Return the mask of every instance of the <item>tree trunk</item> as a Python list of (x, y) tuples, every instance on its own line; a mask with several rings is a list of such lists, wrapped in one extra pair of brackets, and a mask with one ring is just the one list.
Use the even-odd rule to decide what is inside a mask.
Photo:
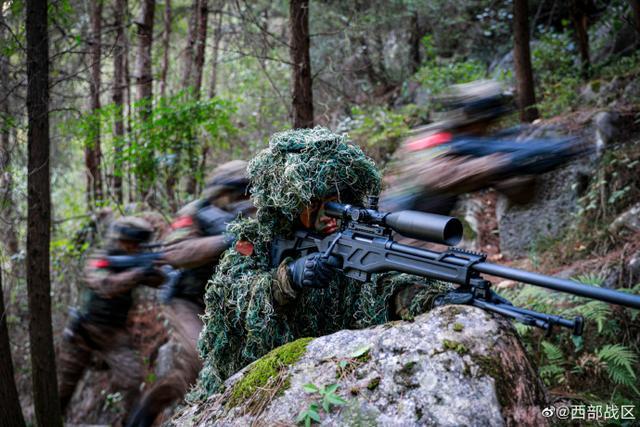
[(160, 91), (160, 95), (163, 99), (166, 94), (167, 77), (169, 66), (169, 59), (170, 39), (172, 20), (171, 0), (165, 0), (164, 19), (164, 29), (162, 43), (163, 55), (161, 72)]
[[(211, 76), (209, 90), (209, 98), (215, 97), (217, 92), (218, 68), (218, 52), (221, 40), (222, 34), (222, 10), (221, 10), (217, 10), (214, 15), (214, 22), (215, 26), (213, 34), (213, 48), (211, 60)], [(222, 9), (223, 5), (219, 6)]]
[[(133, 114), (132, 107), (131, 73), (130, 60), (130, 38), (125, 30), (124, 43), (125, 50), (124, 55), (124, 85), (125, 95), (126, 117), (126, 134), (131, 135), (132, 131)], [(127, 178), (128, 200), (131, 203), (135, 201), (135, 185), (130, 164), (127, 164), (126, 171)], [(121, 0), (124, 2), (125, 22), (129, 19), (128, 0)]]
[(526, 122), (531, 122), (538, 117), (538, 112), (535, 106), (535, 98), (533, 74), (532, 70), (529, 40), (528, 19), (528, 0), (514, 0), (514, 25), (514, 56), (517, 86), (518, 103), (521, 121)]
[(410, 28), (409, 51), (409, 62), (412, 74), (417, 71), (421, 64), (420, 50), (422, 34), (419, 24), (418, 14), (417, 11), (414, 11), (411, 16), (410, 21)]
[(194, 92), (196, 99), (200, 98), (200, 95), (202, 83), (203, 70), (205, 59), (205, 54), (208, 19), (209, 11), (208, 4), (208, 0), (200, 0), (199, 7), (197, 33), (195, 52), (193, 82)]
[(153, 32), (155, 5), (155, 0), (143, 0), (141, 4), (141, 9), (140, 16), (136, 23), (137, 27), (138, 43), (135, 78), (137, 91), (136, 96), (136, 101), (141, 102), (147, 102), (140, 110), (141, 119), (146, 120), (151, 113), (152, 89), (153, 78), (152, 71), (152, 52)]
[(635, 27), (638, 33), (640, 34), (640, 0), (629, 0), (629, 1), (632, 11), (634, 19)]
[(114, 15), (116, 34), (116, 39), (114, 55), (114, 78), (112, 98), (113, 102), (116, 107), (114, 125), (114, 134), (115, 140), (114, 144), (115, 158), (113, 169), (113, 177), (112, 181), (113, 193), (117, 202), (123, 204), (123, 194), (122, 181), (123, 169), (122, 164), (119, 164), (121, 151), (124, 140), (124, 116), (125, 110), (124, 99), (125, 83), (126, 39), (124, 21), (127, 6), (125, 0), (116, 0)]
[[(199, 4), (197, 32), (193, 74), (193, 89), (195, 98), (199, 99), (201, 94), (202, 78), (205, 59), (205, 53), (209, 10), (208, 5), (208, 0), (200, 0)], [(204, 174), (204, 169), (198, 169), (198, 166), (204, 164), (193, 158), (194, 169), (192, 169), (194, 173), (190, 174), (187, 186), (187, 193), (194, 196), (198, 190), (198, 178)], [(206, 141), (202, 141), (201, 145), (200, 158), (206, 162), (206, 156), (208, 152), (208, 146)]]
[(86, 141), (85, 152), (85, 162), (87, 177), (87, 201), (89, 210), (92, 210), (102, 198), (101, 157), (100, 120), (99, 114), (100, 104), (101, 70), (101, 43), (102, 21), (102, 0), (90, 1), (91, 8), (90, 17), (91, 35), (89, 39), (90, 75), (90, 107), (92, 115), (90, 141)]
[(309, 0), (290, 0), (289, 15), (290, 37), (290, 55), (292, 64), (292, 102), (293, 128), (311, 128), (314, 124), (311, 66), (309, 49), (310, 45), (309, 28)]
[(199, 0), (193, 0), (189, 22), (187, 42), (183, 55), (184, 57), (183, 65), (182, 86), (183, 90), (189, 88), (192, 82), (191, 78), (193, 71), (194, 52), (198, 22), (199, 4)]
[[(146, 121), (150, 118), (152, 110), (153, 80), (152, 69), (152, 48), (155, 4), (155, 0), (142, 0), (141, 7), (140, 16), (136, 23), (138, 36), (138, 43), (135, 78), (136, 82), (136, 101), (138, 105), (139, 120)], [(145, 171), (145, 176), (138, 176), (138, 190), (144, 199), (152, 203), (153, 201), (149, 199), (153, 187), (152, 183)], [(150, 174), (154, 171), (148, 171)]]
[(586, 12), (587, 5), (585, 0), (572, 0), (571, 7), (571, 17), (575, 30), (575, 35), (581, 58), (581, 73), (583, 78), (587, 78), (589, 74), (590, 70), (589, 40), (587, 31), (588, 27), (588, 16)]
[[(11, 355), (11, 350), (8, 332), (6, 310), (4, 304), (4, 299), (2, 283), (2, 270), (0, 265), (0, 403), (0, 420), (10, 421), (5, 424), (20, 427), (25, 425), (15, 381), (13, 365)], [(2, 421), (0, 421), (0, 424), (5, 425)]]
[(35, 0), (26, 0), (27, 63), (28, 159), (28, 181), (27, 185), (28, 201), (27, 240), (27, 281), (29, 317), (29, 331), (34, 407), (37, 426), (62, 426), (62, 421), (56, 381), (56, 369), (52, 330), (49, 263), (50, 253), (50, 182), (49, 159), (50, 146), (49, 127), (49, 55), (47, 25), (47, 2)]
[[(13, 177), (10, 169), (12, 149), (10, 136), (12, 127), (10, 121), (11, 116), (10, 97), (11, 83), (8, 81), (9, 77), (9, 64), (8, 59), (5, 55), (0, 55), (0, 76), (4, 76), (0, 81), (0, 216), (2, 225), (0, 228), (0, 237), (4, 243), (9, 256), (16, 254), (19, 250), (16, 229), (15, 231), (13, 196)], [(4, 44), (4, 40), (5, 25), (1, 9), (0, 11), (0, 44)], [(4, 4), (0, 1), (0, 7)]]

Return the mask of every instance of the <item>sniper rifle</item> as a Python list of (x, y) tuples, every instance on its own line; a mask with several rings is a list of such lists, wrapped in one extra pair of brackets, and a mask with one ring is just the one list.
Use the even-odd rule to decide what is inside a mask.
[[(517, 307), (491, 290), (491, 283), (480, 274), (488, 274), (554, 290), (640, 310), (640, 296), (604, 288), (582, 284), (577, 282), (486, 262), (486, 254), (463, 250), (454, 247), (462, 238), (462, 224), (457, 218), (415, 211), (382, 212), (377, 210), (378, 197), (369, 197), (368, 207), (360, 207), (328, 201), (325, 205), (325, 214), (341, 221), (339, 231), (327, 236), (320, 236), (309, 231), (297, 230), (291, 239), (276, 238), (272, 245), (271, 260), (273, 266), (278, 266), (288, 256), (296, 258), (319, 251), (325, 257), (333, 256), (339, 258), (339, 272), (361, 282), (369, 281), (373, 273), (400, 272), (457, 284), (458, 288), (436, 298), (434, 305), (455, 304), (467, 304), (508, 317), (527, 325), (539, 327), (550, 332), (555, 325), (571, 329), (574, 335), (582, 335), (584, 321), (581, 315), (571, 319)], [(394, 240), (394, 233), (423, 241), (447, 245), (448, 249), (442, 252), (402, 244)]]

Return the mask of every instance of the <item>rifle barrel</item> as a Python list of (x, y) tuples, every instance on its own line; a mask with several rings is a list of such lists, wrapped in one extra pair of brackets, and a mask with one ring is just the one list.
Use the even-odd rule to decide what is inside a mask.
[[(558, 291), (633, 308), (640, 309), (640, 296), (604, 288), (582, 284), (574, 281), (526, 271), (487, 262), (478, 262), (470, 267), (475, 271), (522, 282)], [(453, 254), (441, 258), (441, 253), (434, 251), (410, 246), (394, 242), (389, 247), (394, 250), (434, 260), (438, 259), (459, 266), (463, 266), (468, 262), (464, 259)]]

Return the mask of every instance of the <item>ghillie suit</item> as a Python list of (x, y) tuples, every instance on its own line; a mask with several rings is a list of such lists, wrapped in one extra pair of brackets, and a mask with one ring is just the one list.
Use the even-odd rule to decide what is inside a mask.
[(414, 315), (430, 308), (434, 296), (440, 292), (439, 286), (421, 287), (408, 285), (425, 284), (423, 279), (406, 275), (380, 275), (373, 282), (361, 284), (339, 274), (323, 289), (293, 288), (286, 267), (290, 259), (286, 260), (277, 268), (270, 266), (270, 242), (277, 236), (289, 236), (300, 224), (299, 217), (307, 207), (316, 201), (335, 196), (343, 203), (361, 204), (366, 196), (380, 191), (380, 175), (373, 162), (357, 147), (348, 143), (345, 137), (318, 127), (314, 129), (288, 131), (274, 135), (269, 144), (249, 165), (248, 171), (254, 204), (258, 210), (256, 218), (238, 220), (229, 225), (228, 231), (238, 241), (221, 259), (217, 272), (209, 283), (206, 294), (205, 327), (200, 337), (199, 348), (204, 364), (199, 381), (199, 388), (192, 394), (191, 399), (202, 398), (217, 391), (222, 381), (243, 367), (277, 347), (301, 337), (326, 335), (346, 328), (360, 328), (386, 322), (394, 317)]

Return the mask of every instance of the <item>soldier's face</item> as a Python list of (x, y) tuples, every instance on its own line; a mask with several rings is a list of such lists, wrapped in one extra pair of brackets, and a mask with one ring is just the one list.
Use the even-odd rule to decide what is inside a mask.
[(334, 233), (338, 228), (338, 224), (337, 220), (326, 215), (324, 205), (326, 202), (338, 200), (336, 196), (326, 198), (314, 203), (303, 211), (300, 217), (302, 224), (307, 228), (311, 228), (315, 231), (325, 235)]

